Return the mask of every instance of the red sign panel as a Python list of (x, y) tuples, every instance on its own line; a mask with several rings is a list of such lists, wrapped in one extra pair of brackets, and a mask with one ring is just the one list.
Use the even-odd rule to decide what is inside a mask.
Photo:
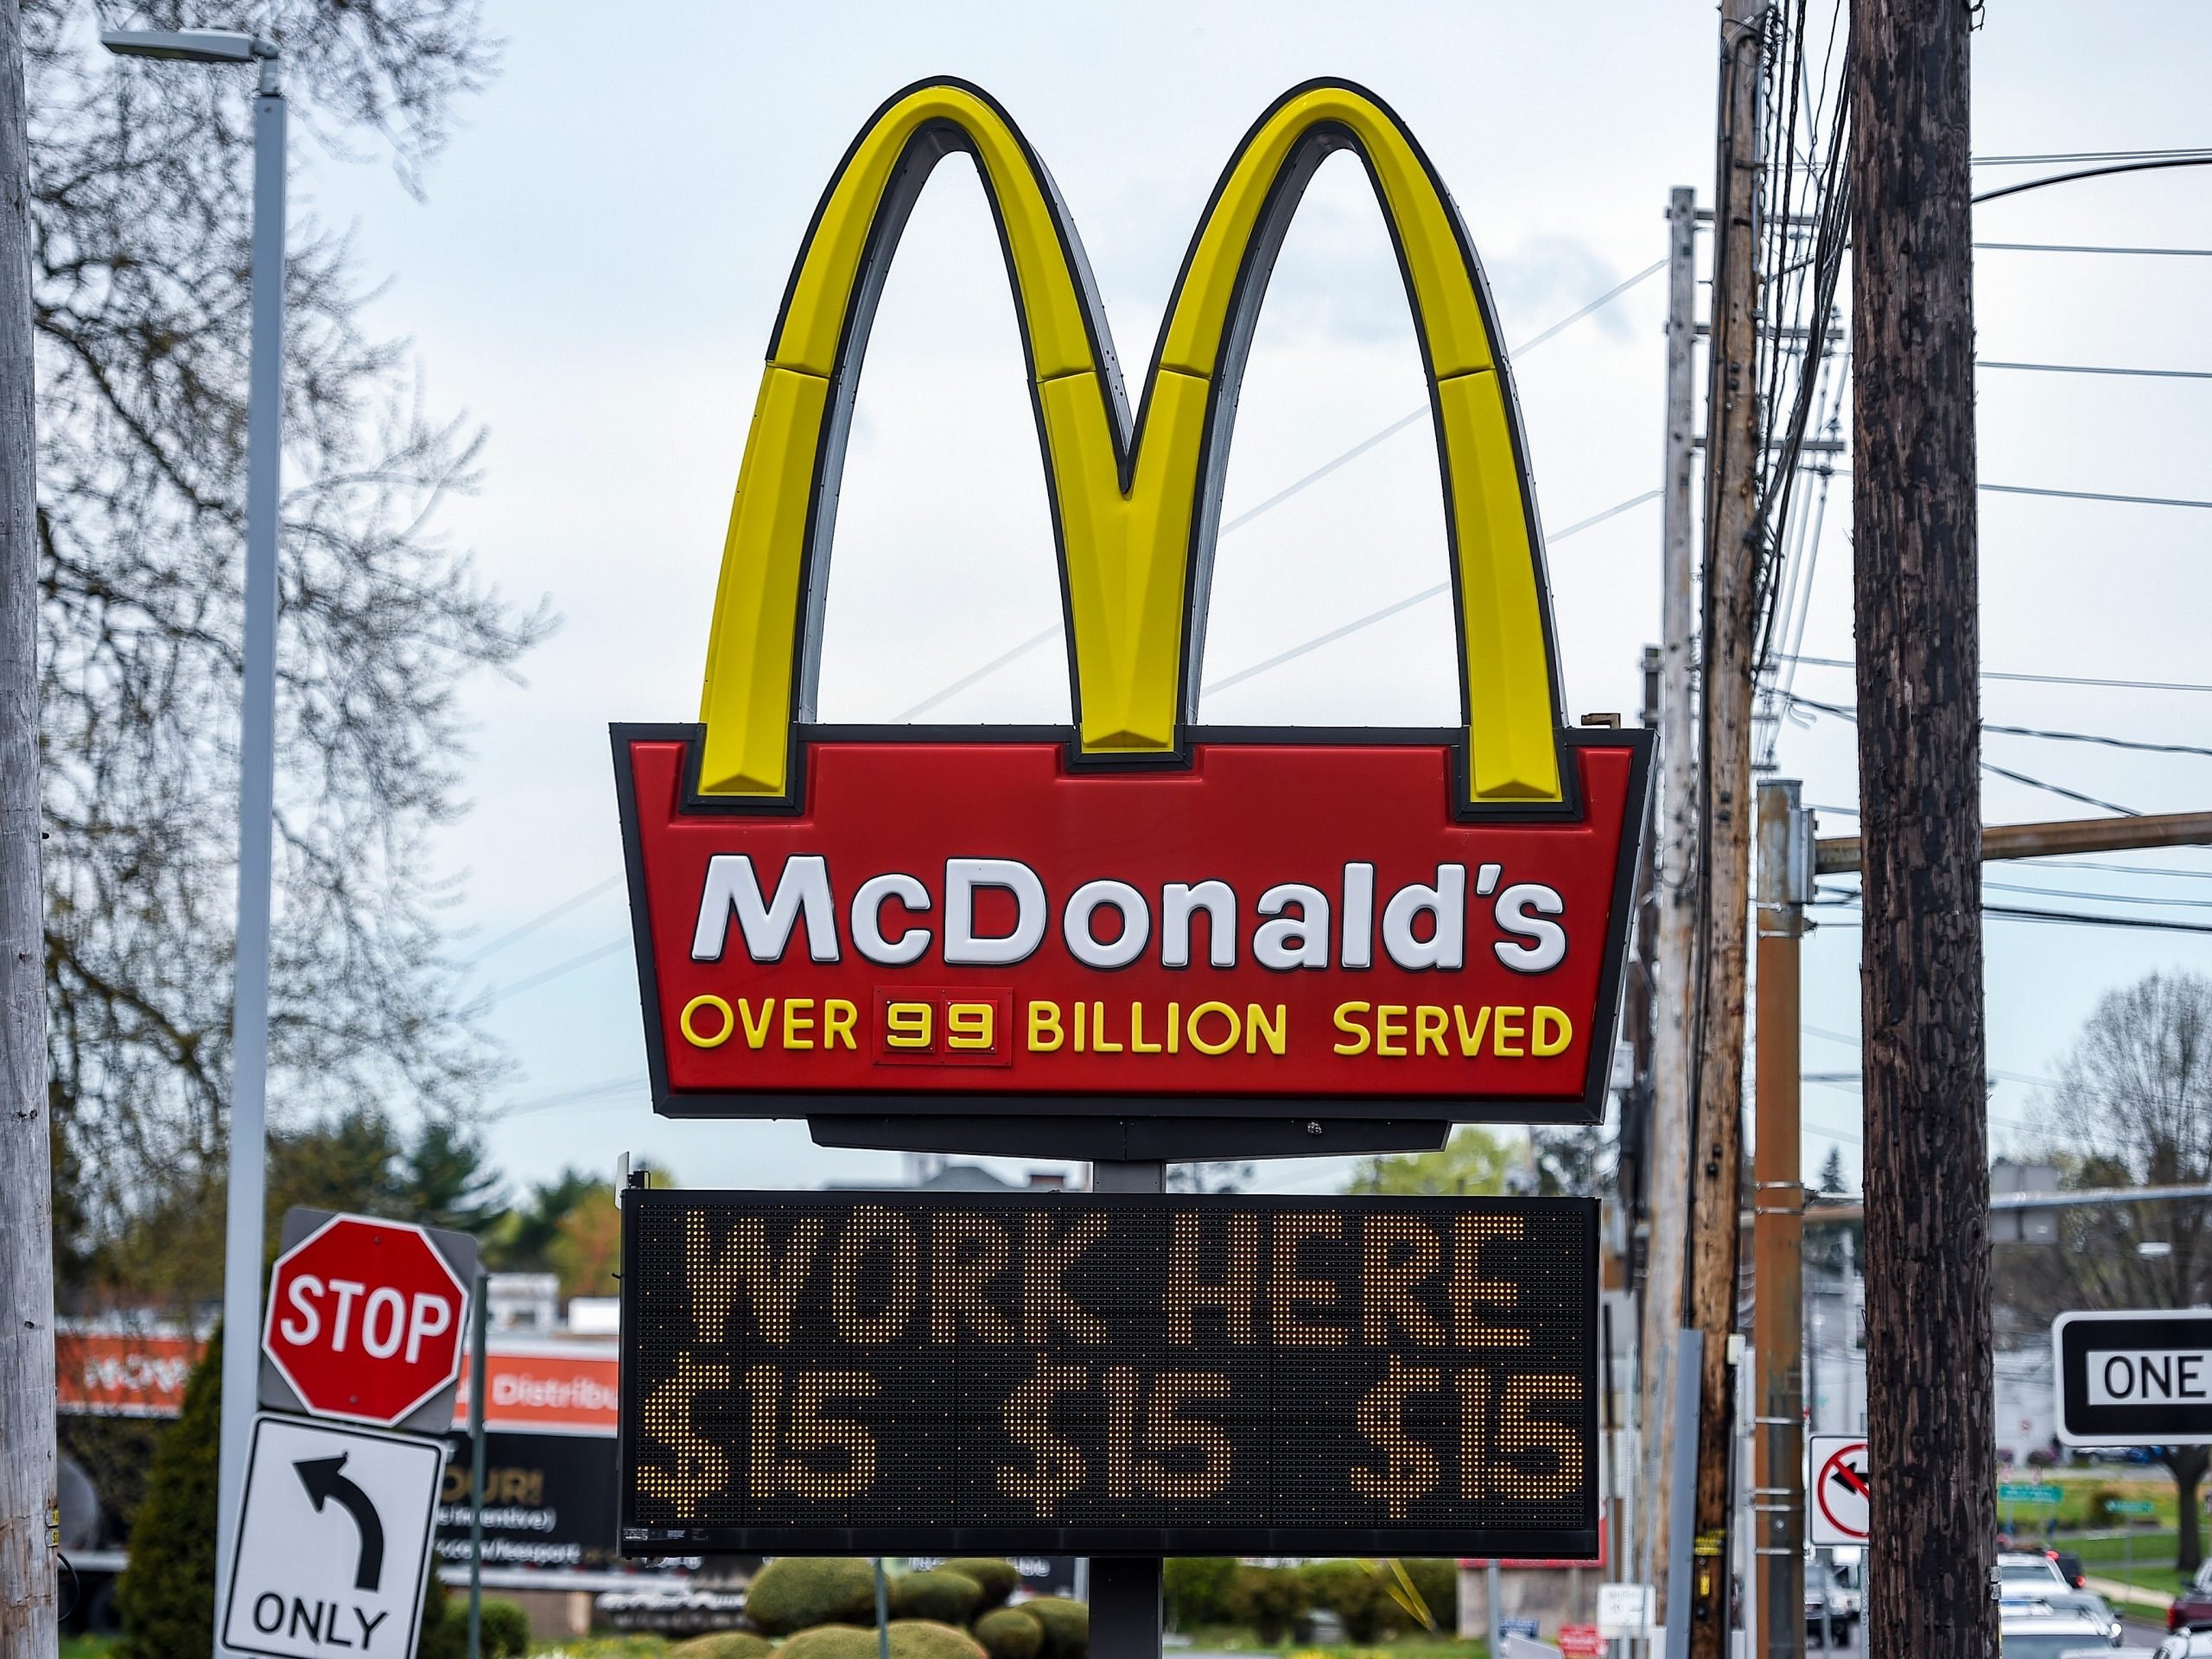
[(200, 1337), (179, 1332), (148, 1332), (82, 1329), (63, 1322), (56, 1330), (57, 1409), (63, 1413), (170, 1418), (181, 1413), (186, 1382), (205, 1345)]
[(364, 1423), (396, 1425), (456, 1379), (466, 1334), (467, 1292), (421, 1226), (339, 1215), (278, 1257), (273, 1268), (263, 1350), (310, 1414)]
[(1562, 734), (1566, 801), (1541, 808), (1465, 807), (1456, 734), (1195, 731), (1181, 766), (1103, 771), (1071, 761), (1066, 734), (802, 728), (793, 806), (700, 798), (693, 788), (698, 728), (617, 727), (615, 746), (656, 1106), (668, 1115), (748, 1116), (1058, 1109), (1126, 1114), (1135, 1096), (1227, 1116), (1324, 1109), (1329, 1116), (1578, 1122), (1602, 1116), (1648, 749), (1644, 734), (1599, 729)]
[[(496, 1345), (488, 1355), (486, 1370), (490, 1384), (486, 1403), (486, 1426), (489, 1430), (613, 1436), (617, 1431), (619, 1364), (613, 1347), (544, 1343)], [(454, 1429), (468, 1428), (473, 1369), (464, 1354), (453, 1421)]]

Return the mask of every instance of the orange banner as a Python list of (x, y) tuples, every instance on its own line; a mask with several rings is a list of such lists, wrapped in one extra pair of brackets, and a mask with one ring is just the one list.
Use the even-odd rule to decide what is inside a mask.
[(180, 1332), (149, 1334), (125, 1332), (90, 1332), (62, 1328), (56, 1335), (57, 1408), (63, 1413), (169, 1417), (181, 1414), (186, 1382), (204, 1346), (200, 1338)]
[[(488, 1356), (489, 1391), (486, 1403), (488, 1428), (612, 1436), (616, 1433), (619, 1366), (613, 1345), (540, 1343), (520, 1346), (494, 1346)], [(456, 1399), (454, 1427), (467, 1427), (473, 1376), (465, 1356), (460, 1392)]]

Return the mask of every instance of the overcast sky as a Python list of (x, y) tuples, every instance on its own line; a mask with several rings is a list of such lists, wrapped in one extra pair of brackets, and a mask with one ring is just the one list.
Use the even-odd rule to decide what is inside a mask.
[[(1317, 73), (1356, 79), (1395, 105), (1452, 190), (1491, 274), (1508, 344), (1525, 340), (1662, 256), (1668, 188), (1711, 192), (1716, 20), (1710, 6), (1614, 0), (1577, 7), (1266, 5), (606, 5), (493, 0), (505, 66), (415, 200), (385, 171), (308, 154), (299, 206), (353, 231), (365, 272), (391, 278), (372, 321), (416, 342), (434, 410), (466, 410), (490, 429), (486, 487), (447, 512), (443, 527), (516, 600), (549, 599), (565, 620), (513, 683), (471, 682), (473, 811), (438, 842), (466, 956), (576, 894), (593, 897), (475, 964), (513, 1064), (488, 1135), (496, 1158), (519, 1180), (646, 1155), (688, 1185), (803, 1185), (892, 1171), (888, 1156), (818, 1152), (800, 1124), (663, 1124), (649, 1110), (607, 738), (608, 721), (693, 719), (720, 546), (768, 333), (800, 236), (837, 159), (873, 108), (910, 80), (952, 73), (990, 89), (1047, 161), (1080, 226), (1125, 363), (1143, 364), (1192, 224), (1238, 137), (1275, 94)], [(899, 251), (868, 358), (837, 526), (823, 679), (825, 719), (891, 719), (1058, 620), (1050, 525), (1012, 308), (980, 188), (959, 157), (936, 174)], [(1339, 156), (1318, 177), (1277, 267), (1240, 406), (1225, 519), (1424, 404), (1418, 355), (1386, 236), (1356, 161)], [(1991, 494), (1982, 513), (1985, 665), (1998, 670), (2212, 683), (2202, 571), (2212, 513)], [(1417, 424), (1223, 541), (1208, 637), (1208, 673), (1218, 678), (1444, 577), (1435, 449)], [(1978, 156), (2202, 144), (2212, 11), (2182, 0), (2110, 8), (1996, 0), (1974, 41)], [(1545, 523), (1554, 534), (1660, 482), (1662, 287), (1653, 280), (1515, 361)], [(1985, 372), (1980, 449), (1984, 481), (2212, 499), (2212, 383)], [(1976, 276), (1985, 359), (2212, 369), (2212, 260), (1985, 252)], [(2037, 1089), (2101, 993), (2160, 965), (2212, 969), (2212, 936), (1992, 922), (1988, 935), (1993, 1110), (2000, 1143), (2032, 1122)], [(1450, 722), (1457, 712), (1448, 604), (1437, 600), (1207, 700), (1209, 720)], [(1658, 636), (1658, 508), (1648, 503), (1557, 543), (1549, 564), (1570, 713), (1637, 708), (1639, 649)], [(2212, 247), (2212, 171), (2183, 170), (2050, 190), (1981, 210), (1983, 239)], [(2142, 811), (2204, 806), (2212, 760), (1992, 734), (1992, 761)], [(1984, 690), (1990, 721), (2202, 744), (2212, 696), (1998, 683)], [(1858, 932), (1827, 912), (1805, 963), (1808, 1071), (1856, 1071)], [(1993, 893), (1991, 901), (2212, 921), (2211, 883), (2188, 875), (2012, 866), (1992, 880), (2053, 892), (2165, 896), (2177, 906)], [(1065, 719), (1065, 653), (1052, 642), (932, 710), (948, 721)], [(1851, 652), (1847, 485), (1840, 479), (1819, 548), (1805, 654), (1842, 659)], [(1825, 809), (1857, 801), (1850, 727), (1813, 716), (1783, 733), (1778, 762)], [(1807, 1170), (1834, 1144), (1857, 1166), (1856, 1087), (1807, 1086)], [(1993, 777), (1989, 822), (2074, 816), (2093, 808)], [(1267, 1185), (1325, 1189), (1341, 1165), (1272, 1167)], [(1848, 671), (1805, 666), (1800, 691), (1847, 704)], [(2173, 853), (2100, 862), (2212, 874), (2212, 855)]]

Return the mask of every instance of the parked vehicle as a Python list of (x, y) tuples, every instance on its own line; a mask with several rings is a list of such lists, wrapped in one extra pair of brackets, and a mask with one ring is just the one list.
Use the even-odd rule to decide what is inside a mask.
[(2167, 1626), (2170, 1631), (2184, 1631), (2212, 1627), (2212, 1561), (2209, 1561), (2200, 1567), (2190, 1586), (2177, 1596), (2170, 1606), (2167, 1617)]
[(1999, 1611), (2018, 1611), (2024, 1617), (2032, 1607), (2038, 1605), (2059, 1615), (2083, 1618), (2098, 1626), (2105, 1640), (2116, 1645), (2125, 1637), (2123, 1622), (2102, 1597), (2093, 1592), (2045, 1587), (2032, 1584), (2024, 1588), (2008, 1586)]
[(2110, 1659), (2113, 1644), (2097, 1623), (2082, 1617), (2060, 1612), (2037, 1600), (2007, 1599), (2000, 1606), (2000, 1654), (2006, 1659)]
[(2059, 1591), (2075, 1587), (2048, 1552), (2001, 1552), (1997, 1559), (2001, 1589), (2008, 1594), (2024, 1587), (2044, 1584)]

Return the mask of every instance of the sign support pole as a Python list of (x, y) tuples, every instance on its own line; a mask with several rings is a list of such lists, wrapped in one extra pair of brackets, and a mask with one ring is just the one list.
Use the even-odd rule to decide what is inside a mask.
[[(1160, 1557), (1099, 1558), (1088, 1563), (1092, 1659), (1161, 1659), (1164, 1624), (1163, 1561)], [(1166, 1164), (1157, 1161), (1094, 1161), (1091, 1184), (1093, 1192), (1162, 1193), (1166, 1189)]]
[(470, 1395), (471, 1486), (470, 1565), (467, 1659), (481, 1659), (481, 1580), (484, 1491), (486, 1476), (486, 1416), (488, 1389), (488, 1338), (487, 1277), (480, 1272), (475, 1276), (471, 1301)]

